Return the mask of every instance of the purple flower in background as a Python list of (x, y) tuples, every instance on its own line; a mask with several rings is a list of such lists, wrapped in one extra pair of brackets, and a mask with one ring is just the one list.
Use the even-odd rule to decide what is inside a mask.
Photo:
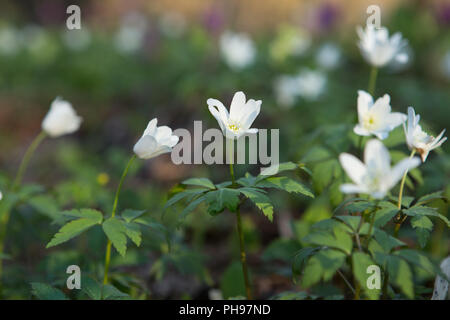
[(36, 14), (39, 20), (44, 24), (60, 24), (65, 21), (66, 13), (66, 8), (63, 1), (57, 0), (44, 0), (42, 1), (36, 2)]
[(339, 15), (338, 8), (333, 4), (329, 3), (325, 3), (318, 8), (317, 17), (317, 26), (319, 30), (329, 30), (334, 27)]
[(446, 25), (450, 25), (450, 3), (441, 3), (441, 4), (437, 6), (435, 13), (437, 17), (438, 22), (443, 24)]
[(214, 33), (220, 31), (224, 23), (224, 18), (222, 12), (218, 7), (212, 6), (205, 13), (203, 19), (205, 28), (210, 31)]

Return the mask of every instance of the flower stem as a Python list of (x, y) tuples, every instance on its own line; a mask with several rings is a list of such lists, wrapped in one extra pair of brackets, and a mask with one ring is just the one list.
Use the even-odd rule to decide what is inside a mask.
[(36, 137), (31, 144), (27, 150), (22, 160), (12, 186), (12, 190), (15, 191), (20, 185), (22, 181), (24, 173), (25, 173), (26, 169), (27, 168), (32, 156), (37, 148), (39, 146), (46, 136), (46, 133), (42, 130)]
[[(408, 170), (406, 170), (401, 181), (398, 199), (398, 207), (399, 211), (401, 209), (403, 193), (405, 183), (408, 172)], [(398, 223), (397, 221), (394, 231), (394, 236), (397, 237), (398, 237), (398, 233), (402, 223), (403, 223), (404, 219), (403, 217)], [(410, 160), (415, 154), (416, 151), (417, 150), (413, 149), (410, 155)]]
[(373, 66), (371, 70), (370, 75), (368, 89), (369, 93), (373, 96), (375, 91), (377, 76), (378, 72), (378, 68), (374, 66)]
[[(11, 187), (12, 192), (16, 192), (22, 181), (23, 176), (34, 153), (37, 148), (46, 137), (46, 133), (43, 131), (41, 131), (32, 142), (25, 153), (24, 157), (23, 157), (18, 170), (15, 178)], [(0, 253), (4, 253), (4, 245), (7, 231), (7, 227), (10, 217), (10, 210), (5, 211), (7, 212), (0, 213), (1, 218), (0, 223)], [(3, 259), (0, 259), (0, 292), (2, 287), (1, 283), (3, 267)]]
[[(122, 176), (117, 189), (116, 191), (112, 212), (111, 217), (115, 217), (116, 212), (118, 203), (118, 199), (121, 191), (124, 180), (128, 173), (130, 167), (133, 162), (136, 158), (136, 155), (133, 155), (129, 161), (123, 172)], [(108, 282), (108, 274), (110, 262), (112, 242), (108, 239), (106, 248), (105, 261), (105, 267), (104, 272), (103, 285), (106, 285)]]
[[(246, 296), (248, 300), (252, 300), (252, 295), (248, 271), (246, 256), (244, 236), (242, 228), (242, 223), (240, 211), (239, 206), (236, 211), (237, 229), (239, 238), (240, 250), (240, 257), (245, 285)], [(233, 185), (235, 184), (235, 179), (233, 163), (233, 152), (232, 152), (234, 144), (234, 139), (227, 139), (229, 144), (229, 157), (230, 173)]]

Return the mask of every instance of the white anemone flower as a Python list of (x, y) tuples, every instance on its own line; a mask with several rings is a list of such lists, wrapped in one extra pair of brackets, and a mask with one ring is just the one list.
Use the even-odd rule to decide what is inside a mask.
[(238, 138), (243, 135), (248, 134), (253, 134), (258, 132), (258, 129), (250, 128), (259, 113), (262, 102), (261, 100), (256, 101), (252, 99), (246, 100), (245, 94), (242, 92), (236, 92), (232, 100), (229, 114), (223, 103), (216, 99), (208, 99), (207, 102), (209, 110), (218, 122), (221, 129), (226, 137), (230, 139)]
[(353, 184), (343, 184), (339, 187), (342, 193), (359, 193), (368, 194), (377, 199), (383, 198), (391, 188), (395, 186), (402, 177), (406, 171), (416, 167), (421, 163), (418, 157), (404, 159), (399, 162), (391, 169), (391, 161), (389, 153), (387, 149), (380, 140), (373, 139), (367, 142), (364, 152), (364, 163), (354, 156), (347, 153), (342, 153), (339, 157), (340, 162), (347, 174), (353, 182)]
[(447, 137), (443, 137), (445, 129), (436, 137), (431, 136), (424, 132), (419, 124), (420, 119), (420, 115), (416, 115), (414, 110), (412, 107), (408, 107), (408, 115), (407, 126), (403, 123), (407, 144), (410, 150), (416, 150), (421, 156), (423, 162), (425, 162), (430, 151), (441, 146), (447, 139)]
[(367, 136), (374, 135), (381, 140), (385, 139), (392, 130), (406, 121), (406, 114), (395, 112), (391, 112), (390, 99), (389, 95), (387, 93), (382, 97), (377, 99), (374, 103), (371, 95), (364, 91), (360, 90), (358, 93), (357, 107), (358, 111), (358, 119), (359, 123), (354, 127), (354, 133), (361, 136)]
[(318, 99), (322, 95), (325, 90), (327, 82), (327, 78), (325, 74), (321, 71), (317, 71), (305, 68), (296, 76), (296, 81), (298, 85), (299, 95), (303, 98), (309, 101), (314, 101)]
[(134, 153), (141, 159), (150, 159), (162, 154), (166, 153), (171, 152), (173, 147), (178, 143), (179, 137), (172, 134), (172, 129), (167, 126), (163, 126), (157, 127), (157, 118), (153, 118), (149, 123), (142, 136), (135, 145), (133, 149)]
[(225, 32), (220, 39), (220, 49), (223, 57), (228, 66), (232, 69), (236, 70), (240, 70), (245, 68), (253, 63), (256, 55), (256, 51), (252, 39), (248, 35), (243, 33), (239, 33)]
[(357, 31), (360, 40), (358, 45), (363, 56), (366, 61), (373, 66), (378, 67), (382, 67), (392, 62), (402, 63), (407, 63), (409, 58), (405, 50), (408, 41), (402, 38), (402, 34), (398, 32), (390, 37), (388, 29), (384, 28), (376, 28), (372, 25), (367, 25), (364, 31), (361, 26), (358, 26)]
[(77, 115), (70, 102), (66, 101), (59, 97), (57, 97), (52, 103), (49, 111), (43, 120), (42, 125), (42, 129), (51, 137), (55, 138), (63, 135), (72, 133), (78, 130), (80, 126), (82, 121), (81, 117)]

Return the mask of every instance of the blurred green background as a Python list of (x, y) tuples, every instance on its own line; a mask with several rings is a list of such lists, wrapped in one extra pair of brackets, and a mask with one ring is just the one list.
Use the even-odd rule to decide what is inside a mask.
[[(344, 198), (337, 187), (346, 179), (337, 160), (338, 153), (352, 149), (356, 138), (352, 133), (356, 112), (357, 90), (367, 90), (369, 68), (362, 58), (356, 45), (356, 25), (365, 25), (367, 5), (380, 4), (381, 22), (393, 33), (399, 31), (409, 42), (411, 60), (407, 66), (385, 68), (379, 74), (375, 96), (389, 93), (394, 111), (405, 112), (410, 105), (421, 115), (427, 129), (435, 134), (450, 124), (450, 1), (256, 1), (209, 1), (203, 0), (175, 1), (153, 0), (61, 1), (57, 0), (13, 1), (1, 0), (0, 8), (0, 177), (12, 177), (26, 148), (40, 129), (40, 124), (52, 100), (58, 95), (69, 101), (84, 119), (81, 130), (74, 135), (45, 141), (34, 158), (26, 176), (27, 182), (40, 184), (48, 193), (36, 197), (32, 206), (20, 206), (11, 219), (7, 247), (13, 259), (5, 260), (7, 296), (11, 298), (30, 298), (29, 282), (38, 281), (61, 286), (65, 283), (65, 267), (75, 263), (94, 277), (100, 275), (105, 243), (100, 229), (51, 251), (44, 246), (58, 228), (54, 220), (61, 208), (94, 207), (110, 213), (114, 188), (135, 143), (150, 119), (157, 117), (161, 125), (192, 130), (194, 120), (203, 120), (203, 127), (219, 127), (205, 105), (208, 98), (218, 98), (227, 105), (236, 91), (244, 91), (248, 98), (261, 99), (263, 103), (255, 128), (280, 128), (280, 161), (303, 161), (313, 172), (313, 178), (303, 175), (318, 196), (313, 200), (275, 193), (276, 213), (273, 225), (249, 206), (243, 216), (256, 297), (267, 298), (282, 291), (298, 289), (291, 279), (290, 261), (294, 252), (302, 245), (300, 239), (312, 223), (331, 216), (332, 209)], [(176, 228), (176, 212), (161, 213), (170, 189), (183, 179), (193, 176), (209, 177), (216, 182), (227, 178), (228, 166), (174, 165), (167, 154), (147, 162), (139, 161), (128, 178), (121, 199), (121, 208), (148, 209), (150, 216), (166, 225), (172, 231), (167, 234), (149, 231), (144, 236), (142, 248), (130, 249), (125, 259), (114, 255), (115, 283), (136, 298), (209, 298), (218, 287), (225, 298), (242, 293), (238, 259), (233, 217), (226, 214), (211, 218), (201, 208), (191, 215), (184, 228)], [(414, 173), (407, 192), (418, 195), (442, 189), (449, 195), (450, 159), (448, 142)], [(242, 66), (228, 60), (223, 34), (235, 31), (243, 36), (249, 57)], [(450, 235), (438, 222), (427, 250), (437, 261), (448, 254)], [(407, 154), (402, 128), (398, 128), (385, 143), (394, 149), (392, 156), (395, 161)], [(65, 9), (71, 4), (79, 4), (82, 15), (82, 30), (67, 30)], [(236, 168), (238, 174), (259, 172), (258, 166), (241, 165)], [(414, 246), (414, 232), (405, 228), (403, 237)], [(333, 296), (334, 288), (317, 288), (319, 295)], [(301, 79), (302, 87), (293, 87), (293, 78)], [(172, 248), (168, 253), (167, 238), (171, 240)], [(447, 215), (449, 206), (441, 204)]]

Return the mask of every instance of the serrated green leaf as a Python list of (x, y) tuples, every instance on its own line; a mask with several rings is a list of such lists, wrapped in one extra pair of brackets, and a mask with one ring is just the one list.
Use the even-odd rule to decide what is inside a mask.
[(207, 191), (209, 191), (209, 189), (203, 188), (198, 188), (194, 189), (189, 189), (185, 191), (177, 193), (168, 200), (164, 206), (163, 209), (164, 210), (178, 202), (184, 199), (185, 199), (189, 202), (192, 197), (194, 197)]
[(385, 253), (390, 253), (392, 249), (393, 249), (400, 246), (404, 246), (407, 245), (403, 242), (391, 236), (384, 231), (380, 229), (376, 228), (374, 231), (374, 238), (383, 249)]
[(90, 277), (82, 277), (81, 282), (81, 290), (90, 298), (94, 300), (100, 300), (101, 298), (101, 285), (95, 280)]
[(257, 177), (252, 176), (252, 175), (247, 172), (244, 177), (239, 178), (236, 182), (241, 185), (245, 187), (251, 187), (255, 186), (255, 185), (257, 181)]
[(130, 223), (126, 223), (124, 224), (125, 228), (125, 232), (128, 237), (129, 238), (139, 247), (141, 243), (142, 239), (141, 231), (140, 228), (139, 224), (132, 222)]
[(438, 213), (435, 208), (423, 206), (414, 206), (410, 208), (403, 211), (406, 214), (410, 216), (422, 215), (429, 216), (437, 217), (439, 218), (446, 223), (449, 228), (450, 226), (450, 222), (446, 217), (441, 214)]
[(372, 275), (367, 272), (368, 267), (372, 265), (376, 265), (368, 254), (361, 252), (355, 252), (352, 256), (352, 260), (353, 272), (354, 276), (357, 280), (359, 282), (360, 286), (368, 297), (373, 300), (379, 298), (380, 292), (382, 290), (374, 288), (370, 289), (367, 284), (369, 277)]
[(419, 252), (415, 250), (411, 249), (405, 249), (394, 252), (396, 253), (393, 254), (396, 255), (406, 260), (410, 263), (426, 271), (430, 274), (432, 275), (436, 274), (440, 274), (442, 273), (439, 267), (439, 266), (434, 265), (426, 256)]
[(218, 190), (209, 192), (205, 195), (205, 200), (208, 204), (208, 214), (215, 215), (222, 212), (226, 207), (232, 212), (236, 212), (238, 206), (240, 201), (239, 197), (240, 193), (238, 190), (234, 189), (223, 188)]
[(305, 186), (301, 183), (290, 178), (282, 176), (283, 177), (271, 177), (267, 179), (261, 181), (257, 183), (258, 187), (270, 188), (274, 188), (286, 191), (290, 193), (298, 193), (314, 198), (314, 194), (310, 190), (310, 189)]
[(62, 291), (50, 285), (44, 283), (40, 283), (35, 282), (31, 283), (32, 290), (32, 294), (38, 298), (40, 300), (68, 300), (68, 299)]
[(122, 292), (112, 285), (104, 285), (103, 288), (103, 297), (101, 297), (105, 300), (128, 300), (132, 298), (127, 294)]
[(344, 253), (349, 254), (351, 253), (353, 247), (353, 243), (352, 238), (348, 233), (340, 229), (336, 228), (332, 231), (334, 232), (330, 232), (320, 231), (311, 233), (305, 237), (302, 241), (320, 246), (324, 246), (339, 249), (343, 251)]
[(114, 217), (112, 217), (104, 221), (102, 225), (104, 231), (106, 235), (113, 245), (116, 250), (118, 251), (121, 256), (125, 256), (126, 251), (127, 247), (126, 229), (123, 222), (118, 219)]
[(411, 218), (411, 226), (416, 230), (416, 234), (420, 245), (423, 249), (425, 247), (430, 235), (430, 233), (433, 227), (433, 223), (432, 222), (427, 216), (417, 215)]
[(376, 211), (376, 214), (374, 218), (374, 226), (377, 227), (382, 227), (386, 225), (390, 220), (396, 216), (399, 211), (399, 209), (393, 204), (389, 202), (386, 201), (379, 204), (380, 208)]
[(301, 284), (303, 288), (308, 288), (316, 284), (321, 280), (325, 281), (329, 281), (340, 267), (344, 264), (346, 256), (343, 252), (331, 249), (324, 249), (319, 251), (308, 259), (307, 263), (304, 270), (301, 280)]
[(187, 185), (192, 185), (196, 186), (205, 187), (209, 189), (215, 189), (215, 186), (212, 181), (207, 178), (192, 178), (185, 180), (181, 183)]
[(398, 257), (394, 256), (389, 256), (388, 261), (387, 260), (388, 265), (389, 281), (400, 288), (400, 289), (408, 298), (413, 299), (414, 297), (414, 292), (412, 271), (406, 262)]
[(273, 220), (273, 206), (269, 198), (262, 192), (252, 188), (240, 188), (238, 190), (254, 203), (272, 223)]
[(294, 277), (300, 274), (301, 274), (303, 268), (308, 258), (318, 251), (320, 249), (311, 247), (305, 247), (298, 251), (294, 256), (292, 266), (292, 273)]
[(180, 220), (182, 220), (197, 207), (201, 203), (206, 200), (206, 195), (204, 194), (189, 203), (183, 210), (179, 216)]
[(126, 222), (130, 222), (134, 220), (142, 215), (146, 212), (146, 210), (142, 210), (124, 209), (126, 210), (122, 211), (121, 216)]
[(292, 162), (284, 162), (286, 163), (281, 163), (277, 165), (273, 165), (269, 167), (263, 169), (259, 175), (258, 174), (257, 180), (259, 181), (268, 177), (271, 176), (278, 174), (282, 172), (297, 169), (298, 165)]
[(447, 199), (444, 195), (443, 197), (443, 191), (439, 191), (437, 192), (431, 193), (423, 196), (419, 198), (415, 206), (419, 206), (438, 199), (442, 199), (446, 200)]
[(101, 224), (103, 217), (102, 213), (96, 210), (90, 209), (83, 209), (79, 210), (74, 210), (70, 211), (72, 217), (80, 217), (79, 219), (73, 220), (67, 223), (59, 229), (59, 230), (54, 236), (51, 241), (47, 244), (46, 248), (52, 247), (58, 245), (67, 241), (77, 236), (84, 231), (97, 224)]

